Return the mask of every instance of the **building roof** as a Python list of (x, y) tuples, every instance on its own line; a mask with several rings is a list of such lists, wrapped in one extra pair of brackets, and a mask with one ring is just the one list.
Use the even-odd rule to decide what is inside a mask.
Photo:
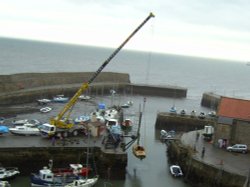
[(246, 100), (234, 98), (222, 97), (221, 98), (218, 110), (217, 112), (218, 116), (228, 117), (231, 118), (245, 120), (250, 121), (250, 100)]

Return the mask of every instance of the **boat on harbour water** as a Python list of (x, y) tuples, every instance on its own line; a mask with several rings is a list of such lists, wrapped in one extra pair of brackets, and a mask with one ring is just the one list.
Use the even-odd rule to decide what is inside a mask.
[(171, 165), (170, 168), (170, 173), (175, 177), (179, 177), (183, 176), (183, 173), (180, 166), (178, 165)]
[(76, 180), (71, 183), (64, 186), (65, 187), (89, 187), (93, 186), (97, 183), (98, 179), (98, 176), (96, 176), (92, 178), (80, 179)]
[(53, 162), (54, 161), (50, 160), (49, 165), (49, 167), (46, 166), (41, 169), (40, 169), (38, 173), (31, 173), (30, 179), (31, 181), (31, 186), (64, 186), (68, 184), (73, 182), (73, 181), (85, 176), (89, 174), (90, 169), (86, 167), (87, 168), (84, 167), (80, 164), (70, 164), (70, 168), (54, 168), (53, 170)]
[[(77, 179), (73, 181), (73, 182), (66, 185), (63, 187), (90, 187), (94, 186), (97, 182), (99, 177), (99, 175), (94, 175), (93, 177), (89, 177), (89, 176), (88, 172), (85, 177), (86, 178), (81, 179)], [(86, 155), (86, 165), (88, 169), (89, 161), (89, 150), (90, 136), (90, 132), (88, 132), (88, 143)]]
[(139, 120), (137, 132), (137, 142), (135, 144), (134, 146), (133, 144), (132, 151), (135, 157), (139, 158), (141, 160), (145, 158), (146, 158), (146, 153), (145, 149), (140, 143), (140, 132), (142, 117), (142, 113), (140, 108), (139, 116)]

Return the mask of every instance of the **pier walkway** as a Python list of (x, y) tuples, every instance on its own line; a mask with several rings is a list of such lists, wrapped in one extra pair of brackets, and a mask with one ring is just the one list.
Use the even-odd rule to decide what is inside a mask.
[[(247, 177), (249, 175), (250, 161), (250, 154), (234, 153), (229, 152), (224, 149), (217, 147), (211, 143), (204, 140), (202, 134), (196, 141), (196, 131), (191, 131), (187, 133), (182, 134), (181, 141), (184, 145), (188, 145), (196, 149), (196, 153), (194, 154), (193, 158), (201, 161), (205, 163), (226, 171)], [(205, 148), (205, 153), (203, 158), (202, 156), (202, 150), (204, 146)], [(201, 130), (200, 133), (201, 134)]]

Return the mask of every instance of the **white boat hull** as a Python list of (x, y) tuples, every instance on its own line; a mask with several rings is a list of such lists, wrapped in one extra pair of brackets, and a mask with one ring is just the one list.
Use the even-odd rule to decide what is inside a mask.
[(82, 179), (76, 180), (69, 184), (63, 187), (91, 187), (97, 183), (98, 177), (93, 177), (95, 178), (86, 179)]
[(29, 136), (36, 135), (40, 135), (40, 132), (38, 128), (10, 128), (9, 130), (12, 134), (19, 135)]
[(45, 108), (41, 108), (40, 111), (40, 112), (45, 113), (47, 113), (51, 111), (53, 109), (49, 107), (43, 107)]
[(176, 165), (172, 165), (171, 167), (170, 165), (170, 173), (175, 177), (179, 177), (183, 176), (183, 173), (180, 167), (181, 166)]
[(21, 173), (19, 171), (18, 168), (12, 167), (6, 168), (0, 167), (0, 180), (7, 180), (15, 177), (19, 174)]

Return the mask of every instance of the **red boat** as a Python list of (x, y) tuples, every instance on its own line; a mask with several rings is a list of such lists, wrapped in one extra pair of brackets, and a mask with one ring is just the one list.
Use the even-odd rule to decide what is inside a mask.
[(53, 168), (52, 171), (55, 175), (63, 175), (61, 174), (67, 175), (74, 174), (80, 176), (88, 176), (89, 173), (91, 169), (86, 167), (83, 167), (82, 164), (70, 164), (70, 167), (68, 168)]

